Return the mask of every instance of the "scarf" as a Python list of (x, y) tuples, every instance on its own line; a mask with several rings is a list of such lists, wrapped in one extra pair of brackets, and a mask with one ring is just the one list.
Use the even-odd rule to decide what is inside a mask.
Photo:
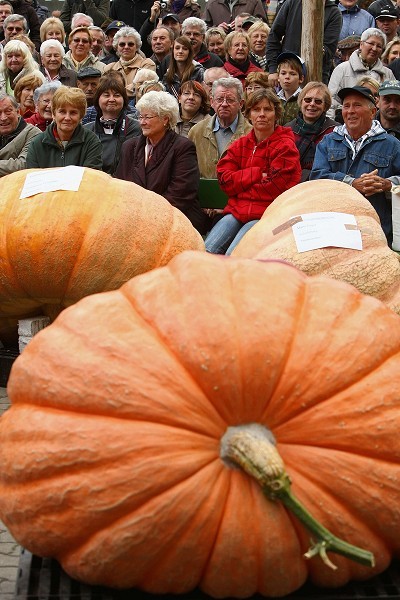
[(321, 131), (326, 118), (326, 113), (323, 113), (317, 121), (313, 123), (306, 123), (303, 118), (301, 113), (298, 114), (294, 125), (293, 130), (296, 135), (296, 145), (299, 151), (300, 157), (301, 168), (311, 170), (315, 154), (316, 145), (315, 141)]
[(129, 73), (129, 66), (130, 68), (138, 56), (136, 54), (133, 58), (127, 61), (120, 58), (119, 61), (125, 73)]
[(306, 123), (303, 118), (301, 113), (299, 113), (296, 119), (295, 125), (293, 130), (297, 134), (301, 136), (306, 136), (308, 137), (319, 134), (321, 130), (326, 117), (325, 111), (316, 122), (312, 123)]
[(373, 65), (369, 65), (362, 57), (360, 51), (358, 51), (358, 55), (361, 62), (363, 66), (367, 68), (368, 70), (372, 70), (374, 68), (378, 61), (376, 61)]
[(244, 73), (247, 73), (248, 70), (250, 65), (250, 61), (248, 57), (244, 63), (239, 63), (230, 57), (228, 59), (228, 62), (232, 64), (233, 66), (239, 70)]

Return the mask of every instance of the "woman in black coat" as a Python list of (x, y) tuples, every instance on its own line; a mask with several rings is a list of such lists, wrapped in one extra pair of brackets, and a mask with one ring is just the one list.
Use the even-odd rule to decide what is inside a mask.
[(167, 92), (148, 92), (138, 101), (139, 119), (142, 133), (139, 137), (128, 140), (124, 146), (124, 150), (115, 177), (133, 182), (164, 197), (174, 206), (184, 213), (200, 233), (205, 233), (207, 228), (207, 217), (200, 207), (198, 199), (199, 173), (195, 145), (189, 140), (175, 133), (174, 129), (179, 117), (179, 110), (177, 101)]

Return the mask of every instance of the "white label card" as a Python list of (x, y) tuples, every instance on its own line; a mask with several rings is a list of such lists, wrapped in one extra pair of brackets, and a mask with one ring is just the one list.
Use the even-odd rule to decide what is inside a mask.
[(47, 192), (61, 190), (78, 191), (81, 183), (84, 172), (84, 167), (69, 166), (55, 169), (45, 169), (27, 174), (23, 188), (21, 192), (20, 198), (26, 198), (42, 192)]
[[(297, 247), (299, 253), (321, 248), (333, 246), (358, 250), (362, 250), (362, 239), (360, 230), (357, 227), (357, 223), (354, 215), (344, 213), (330, 212), (318, 212), (318, 213), (301, 214), (302, 220), (294, 224), (292, 228)], [(349, 228), (345, 227), (348, 225), (352, 226)]]

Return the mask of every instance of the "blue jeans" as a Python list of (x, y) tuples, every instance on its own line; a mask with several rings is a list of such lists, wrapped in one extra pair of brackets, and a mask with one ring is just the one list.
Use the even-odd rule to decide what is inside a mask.
[(248, 230), (258, 222), (257, 220), (253, 220), (243, 225), (243, 223), (230, 214), (227, 214), (215, 224), (205, 239), (205, 243), (206, 251), (210, 253), (230, 255), (233, 250)]

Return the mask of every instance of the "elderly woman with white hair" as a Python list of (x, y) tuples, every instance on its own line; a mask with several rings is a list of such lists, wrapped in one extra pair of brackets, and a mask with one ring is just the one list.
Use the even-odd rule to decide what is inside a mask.
[(336, 110), (340, 109), (342, 103), (338, 95), (340, 89), (356, 86), (361, 78), (365, 76), (371, 77), (380, 83), (386, 80), (393, 80), (395, 77), (390, 69), (382, 63), (381, 57), (385, 49), (386, 43), (386, 35), (379, 28), (368, 28), (362, 33), (361, 37), (360, 48), (355, 50), (350, 56), (349, 60), (341, 63), (334, 69), (331, 75), (328, 86), (332, 97), (332, 107), (327, 113), (329, 117), (334, 118)]
[(62, 85), (60, 81), (44, 82), (42, 85), (34, 90), (33, 96), (33, 100), (35, 108), (35, 112), (29, 118), (25, 119), (26, 122), (36, 126), (42, 131), (45, 131), (48, 125), (50, 125), (53, 119), (52, 112), (52, 98), (56, 90)]
[(10, 40), (4, 47), (0, 64), (0, 92), (4, 92), (13, 96), (16, 83), (23, 77), (33, 73), (43, 77), (39, 71), (39, 66), (33, 58), (30, 50), (26, 44), (19, 40)]
[(48, 39), (42, 43), (40, 48), (41, 64), (40, 69), (48, 82), (59, 81), (64, 85), (71, 87), (76, 87), (77, 83), (77, 71), (67, 68), (62, 62), (65, 55), (65, 51), (60, 41), (56, 39)]
[(134, 97), (134, 79), (138, 70), (145, 68), (156, 72), (156, 64), (149, 58), (144, 57), (139, 53), (142, 43), (141, 38), (138, 32), (132, 27), (127, 26), (121, 28), (115, 35), (113, 39), (113, 47), (120, 59), (116, 62), (106, 65), (104, 73), (111, 70), (117, 70), (122, 74), (124, 78), (128, 96), (130, 99)]
[(179, 116), (179, 109), (177, 101), (167, 92), (157, 92), (153, 91), (147, 93), (138, 101), (139, 121), (142, 132), (140, 136), (128, 140), (124, 145), (124, 150), (115, 175), (118, 178), (131, 181), (166, 198), (171, 204), (183, 212), (200, 233), (205, 233), (207, 226), (207, 217), (200, 207), (198, 199), (198, 190), (200, 178), (195, 145), (188, 139), (174, 132)]

